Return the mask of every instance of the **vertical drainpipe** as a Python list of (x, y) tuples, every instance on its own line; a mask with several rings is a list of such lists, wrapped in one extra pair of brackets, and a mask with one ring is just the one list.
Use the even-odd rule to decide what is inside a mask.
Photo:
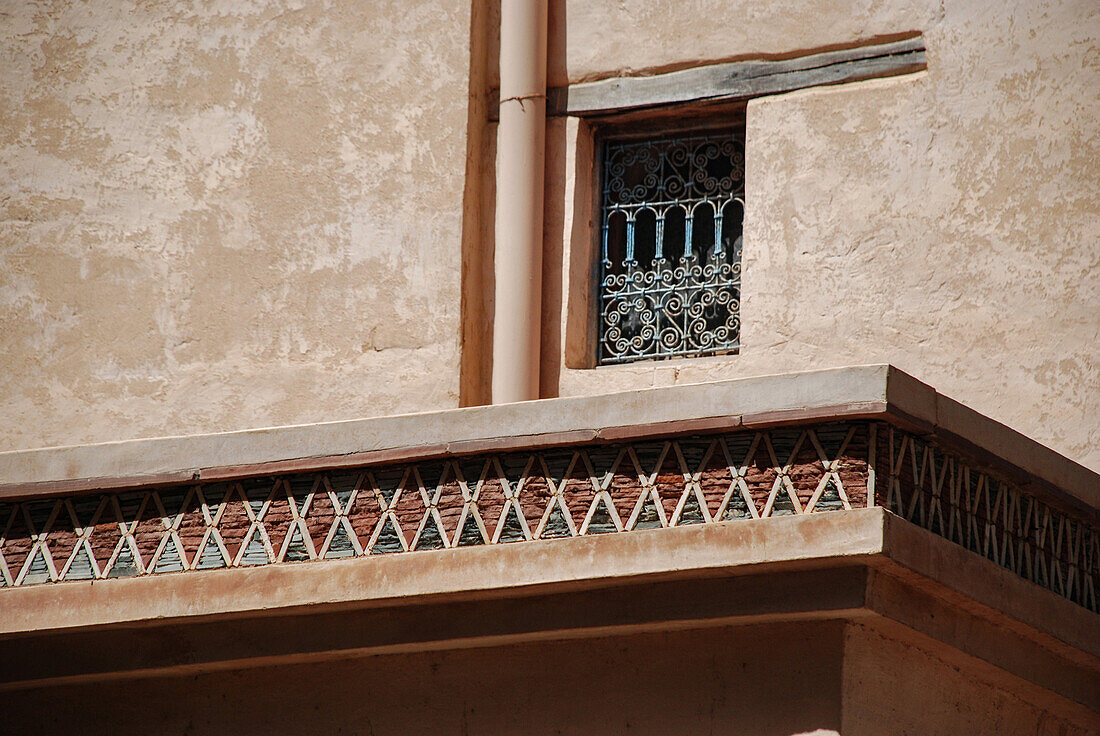
[(506, 403), (535, 399), (539, 397), (539, 374), (541, 323), (541, 277), (546, 89), (547, 0), (501, 0), (500, 97), (498, 129), (494, 273), (495, 277), (492, 383), (492, 403)]

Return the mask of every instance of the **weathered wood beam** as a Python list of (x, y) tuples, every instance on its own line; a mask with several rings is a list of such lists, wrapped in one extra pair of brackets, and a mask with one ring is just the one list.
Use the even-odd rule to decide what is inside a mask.
[(916, 72), (926, 68), (924, 39), (921, 35), (904, 40), (826, 52), (779, 60), (740, 61), (710, 65), (644, 77), (619, 77), (549, 89), (548, 95), (548, 115), (591, 116), (656, 106), (707, 101), (735, 100), (777, 94), (815, 86), (831, 85)]

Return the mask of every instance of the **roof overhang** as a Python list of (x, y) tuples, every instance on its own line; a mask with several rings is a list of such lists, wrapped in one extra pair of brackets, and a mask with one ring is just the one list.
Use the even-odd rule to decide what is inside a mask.
[[(327, 559), (333, 532), (300, 563), (284, 561), (286, 549), (258, 566), (246, 566), (243, 543), (217, 570), (202, 570), (195, 551), (178, 574), (140, 565), (136, 577), (115, 578), (105, 567), (83, 582), (61, 576), (62, 561), (32, 581), (27, 572), (48, 534), (28, 534), (0, 592), (0, 689), (21, 689), (39, 684), (215, 670), (339, 657), (767, 621), (841, 619), (921, 638), (960, 658), (1081, 722), (1100, 707), (1100, 644), (1095, 607), (1100, 476), (1019, 433), (976, 413), (890, 366), (878, 365), (354, 421), (0, 453), (0, 509), (32, 519), (31, 509), (61, 509), (85, 496), (151, 498), (220, 484), (239, 496), (242, 525), (261, 526), (255, 507), (245, 518), (248, 479), (273, 479), (268, 503), (295, 478), (314, 477), (316, 492), (341, 473), (358, 472), (354, 493), (367, 493), (372, 469), (475, 460), (487, 475), (505, 452), (536, 458), (558, 451), (593, 458), (610, 446), (636, 464), (646, 443), (677, 453), (684, 471), (663, 482), (657, 468), (632, 479), (623, 493), (642, 493), (628, 522), (623, 515), (614, 534), (591, 531), (592, 512), (563, 538), (548, 540), (532, 525), (523, 529), (527, 543), (504, 544), (502, 523), (477, 547), (461, 547), (458, 531), (449, 530), (437, 551), (375, 554), (381, 520), (347, 559)], [(753, 512), (725, 522), (727, 499), (688, 522), (682, 513), (689, 494), (706, 503), (706, 462), (684, 460), (689, 446), (731, 447), (736, 436), (761, 449), (756, 488), (730, 466), (729, 495), (740, 482)], [(659, 530), (636, 526), (644, 495), (671, 481), (683, 498), (660, 512)], [(155, 561), (178, 530), (182, 512), (151, 517)], [(588, 470), (593, 508), (615, 491), (614, 464), (606, 476)], [(202, 502), (194, 518), (207, 542), (225, 517)], [(831, 478), (849, 488), (827, 514), (815, 506)], [(464, 480), (457, 502), (464, 515), (480, 503), (472, 483)], [(788, 484), (795, 508), (775, 517), (773, 502)], [(122, 525), (139, 555), (139, 513)], [(774, 449), (785, 435), (796, 447), (785, 462)], [(437, 513), (426, 482), (419, 481), (426, 514)], [(330, 524), (353, 526), (349, 501)], [(384, 517), (397, 514), (372, 484)], [(294, 517), (312, 512), (291, 497)], [(826, 453), (829, 434), (844, 441)]]

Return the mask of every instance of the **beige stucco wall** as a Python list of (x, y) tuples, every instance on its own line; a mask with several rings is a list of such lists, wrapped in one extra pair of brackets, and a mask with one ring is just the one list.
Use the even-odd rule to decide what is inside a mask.
[(843, 678), (843, 723), (841, 731), (846, 736), (955, 736), (959, 734), (998, 734), (1004, 736), (1085, 736), (1098, 732), (1068, 721), (1030, 701), (1024, 696), (993, 684), (973, 671), (948, 662), (939, 651), (918, 646), (912, 642), (885, 636), (868, 626), (849, 624), (845, 632)]
[[(163, 3), (142, 7), (110, 2), (5, 3), (0, 31), (0, 449), (213, 431), (437, 409), (486, 400), (490, 327), (493, 126), (483, 126), (495, 48), (496, 3), (420, 0), (415, 2)], [(590, 263), (575, 260), (588, 238), (591, 197), (574, 186), (592, 172), (590, 153), (577, 154), (577, 124), (553, 119), (549, 129), (544, 395), (577, 395), (857, 363), (892, 362), (938, 389), (1100, 470), (1100, 72), (1096, 65), (1100, 12), (1090, 0), (1021, 0), (993, 5), (979, 0), (778, 3), (659, 0), (553, 0), (550, 4), (550, 81), (557, 84), (734, 59), (798, 53), (920, 31), (928, 44), (928, 72), (758, 100), (748, 105), (748, 200), (740, 356), (589, 369), (563, 357), (576, 332), (593, 329), (586, 313), (563, 307), (571, 290), (589, 290)]]
[(95, 2), (4, 2), (0, 21), (0, 449), (308, 422), (457, 406), (459, 388), (460, 288), (471, 6), (460, 0), (385, 1), (323, 0), (135, 3), (103, 0)]
[[(1100, 116), (1100, 6), (1089, 0), (1017, 0), (1003, 4), (976, 0), (779, 3), (708, 1), (693, 3), (689, 13), (677, 2), (585, 0), (557, 12), (556, 27), (566, 29), (556, 70), (559, 83), (736, 58), (807, 51), (915, 30), (925, 34), (929, 70), (916, 75), (805, 91), (753, 101), (748, 105), (747, 150), (748, 159), (741, 354), (733, 357), (659, 362), (593, 369), (569, 368), (568, 335), (585, 329), (585, 316), (565, 319), (560, 300), (546, 305), (548, 393), (567, 395), (878, 361), (893, 363), (951, 396), (1094, 468), (1100, 469)], [(589, 234), (586, 196), (577, 196), (575, 169), (587, 176), (582, 132), (558, 122), (551, 129), (550, 179), (564, 195), (548, 203), (548, 249), (576, 253)], [(567, 270), (550, 272), (549, 293), (571, 290)]]
[(342, 733), (359, 734), (600, 734), (783, 736), (922, 736), (972, 734), (1015, 736), (1085, 736), (1090, 732), (907, 641), (888, 638), (860, 624), (806, 621), (577, 639), (273, 665), (182, 676), (170, 674), (0, 692), (6, 729), (13, 733), (192, 734)]
[(842, 624), (805, 622), (794, 624), (700, 630), (362, 658), (305, 665), (285, 665), (187, 677), (167, 677), (0, 692), (7, 730), (14, 733), (97, 733), (230, 734), (315, 733), (392, 735), (415, 734), (643, 734), (735, 734), (742, 736), (836, 735), (840, 720)]

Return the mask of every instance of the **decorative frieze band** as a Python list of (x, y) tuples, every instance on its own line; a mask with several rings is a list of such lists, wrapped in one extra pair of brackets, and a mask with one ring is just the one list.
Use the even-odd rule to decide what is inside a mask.
[(0, 505), (0, 584), (11, 586), (63, 580), (106, 578), (546, 539), (860, 507), (866, 506), (867, 424), (825, 426), (480, 455), (313, 473), (307, 472), (223, 482), (188, 484)]
[(1100, 570), (1100, 537), (1096, 528), (968, 465), (964, 459), (882, 423), (850, 422), (491, 454), (394, 464), (78, 495), (0, 504), (0, 587), (260, 565), (637, 531), (685, 525), (733, 522), (784, 515), (834, 512), (880, 505), (1094, 611)]
[(1100, 532), (1095, 525), (1056, 508), (1004, 480), (975, 468), (962, 457), (910, 434), (884, 425), (878, 432), (887, 440), (879, 443), (877, 493), (886, 509), (1093, 611), (1100, 612), (1096, 591), (1100, 583)]

